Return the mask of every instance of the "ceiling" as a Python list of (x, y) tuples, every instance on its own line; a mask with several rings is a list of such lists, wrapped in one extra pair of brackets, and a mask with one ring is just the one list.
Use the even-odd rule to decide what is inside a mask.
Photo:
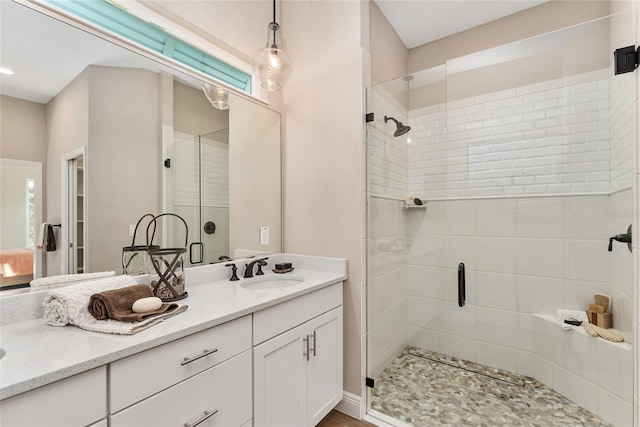
[(495, 20), (538, 5), (548, 0), (374, 0), (380, 9), (397, 33), (407, 48), (412, 48)]

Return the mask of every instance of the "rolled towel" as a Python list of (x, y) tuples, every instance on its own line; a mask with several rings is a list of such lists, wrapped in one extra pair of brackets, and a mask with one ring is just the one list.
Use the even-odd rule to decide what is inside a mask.
[(57, 298), (49, 301), (48, 303), (44, 304), (44, 317), (50, 325), (57, 326), (65, 326), (70, 323), (69, 314), (66, 304), (62, 299), (57, 299)]
[(156, 310), (150, 311), (143, 313), (135, 313), (132, 309), (134, 302), (142, 298), (153, 297), (153, 292), (149, 286), (142, 284), (119, 289), (101, 292), (95, 294), (91, 296), (88, 307), (88, 311), (98, 320), (114, 319), (115, 320), (129, 323), (140, 322), (149, 318), (172, 312), (178, 308), (178, 304), (172, 303), (167, 303), (163, 304)]

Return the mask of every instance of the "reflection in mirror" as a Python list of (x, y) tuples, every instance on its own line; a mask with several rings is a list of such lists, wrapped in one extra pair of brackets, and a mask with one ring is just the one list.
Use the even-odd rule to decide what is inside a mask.
[[(44, 201), (34, 209), (42, 212), (42, 217), (35, 217), (29, 232), (37, 236), (41, 223), (62, 224), (53, 230), (57, 246), (55, 251), (34, 250), (35, 259), (42, 258), (42, 268), (32, 272), (34, 277), (71, 273), (71, 246), (80, 256), (84, 272), (121, 271), (122, 247), (132, 244), (131, 228), (146, 213), (173, 212), (184, 218), (188, 225), (187, 266), (218, 262), (223, 255), (234, 258), (282, 250), (280, 175), (280, 119), (278, 113), (230, 93), (228, 110), (216, 110), (204, 95), (200, 81), (14, 2), (0, 2), (1, 66), (14, 68), (15, 75), (0, 78), (2, 124), (0, 146), (0, 158), (42, 164)], [(79, 150), (84, 150), (83, 179), (83, 217), (73, 220), (70, 190), (63, 183), (65, 160)], [(184, 231), (169, 224), (158, 230), (157, 241), (164, 247), (184, 244)], [(269, 241), (260, 240), (260, 227), (269, 227)], [(136, 244), (147, 244), (143, 230), (138, 232)], [(82, 251), (76, 246), (78, 230), (82, 230)], [(2, 221), (0, 235), (5, 235), (10, 228)], [(2, 275), (2, 286), (9, 284)]]

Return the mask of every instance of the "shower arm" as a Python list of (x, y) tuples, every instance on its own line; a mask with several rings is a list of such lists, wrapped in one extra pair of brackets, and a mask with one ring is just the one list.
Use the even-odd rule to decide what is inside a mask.
[(386, 123), (389, 121), (387, 120), (392, 120), (396, 125), (400, 125), (400, 122), (396, 119), (392, 117), (388, 116), (384, 116), (384, 122)]

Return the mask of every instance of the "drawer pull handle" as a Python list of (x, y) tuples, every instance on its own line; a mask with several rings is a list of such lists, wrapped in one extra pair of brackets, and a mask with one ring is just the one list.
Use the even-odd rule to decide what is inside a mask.
[(215, 348), (210, 350), (205, 349), (203, 353), (193, 357), (184, 357), (183, 361), (181, 363), (182, 366), (214, 353), (218, 351), (218, 350), (219, 349)]
[(317, 347), (316, 340), (316, 332), (318, 331), (314, 331), (312, 335), (313, 339), (313, 347), (312, 349), (314, 358), (316, 355), (316, 351)]
[(306, 352), (303, 352), (303, 356), (305, 356), (307, 361), (311, 360), (310, 359), (310, 347), (309, 343), (310, 339), (308, 333), (303, 340), (305, 343), (306, 348)]
[(203, 416), (197, 420), (192, 424), (187, 422), (188, 423), (184, 423), (184, 427), (195, 427), (202, 423), (203, 422), (217, 413), (218, 413), (218, 409), (216, 409), (209, 411), (210, 410), (205, 410)]

